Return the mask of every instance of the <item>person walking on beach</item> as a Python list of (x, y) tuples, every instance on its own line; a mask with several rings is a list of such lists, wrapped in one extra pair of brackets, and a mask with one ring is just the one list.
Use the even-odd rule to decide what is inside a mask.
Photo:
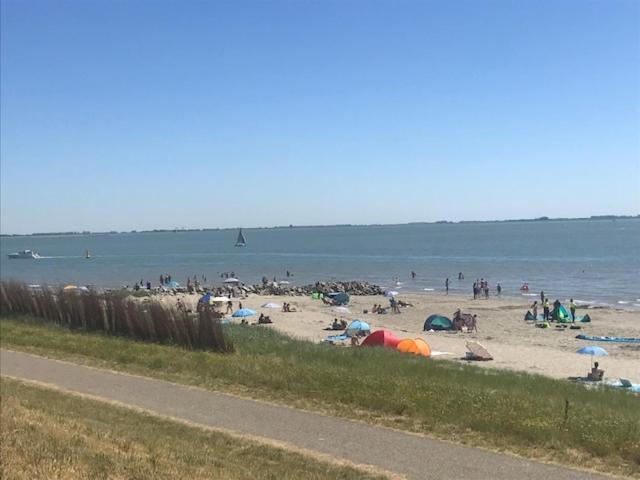
[(447, 295), (448, 295), (449, 289), (449, 278), (447, 277), (445, 281), (445, 290)]
[(570, 311), (572, 319), (572, 322), (575, 323), (576, 316), (575, 311), (576, 313), (576, 305), (573, 299), (571, 298), (569, 303)]
[(540, 294), (540, 301), (543, 302), (544, 302), (545, 297), (544, 292), (545, 291), (541, 291)]
[(227, 303), (227, 306), (226, 313), (231, 313), (233, 310), (233, 305), (231, 300), (230, 299)]
[(548, 320), (550, 315), (549, 302), (548, 298), (545, 297), (543, 301), (542, 300), (543, 312), (543, 317), (546, 322)]
[(538, 302), (536, 301), (535, 300), (532, 306), (531, 306), (533, 318), (534, 318), (534, 321), (537, 320), (538, 310)]
[(477, 299), (478, 291), (478, 287), (476, 282), (474, 282), (473, 287), (473, 298), (474, 300)]

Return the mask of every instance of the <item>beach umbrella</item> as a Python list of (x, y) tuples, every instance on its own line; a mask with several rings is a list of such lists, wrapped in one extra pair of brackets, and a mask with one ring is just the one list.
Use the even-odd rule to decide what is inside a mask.
[(394, 297), (398, 295), (400, 293), (396, 291), (387, 291), (386, 293), (385, 291), (385, 296), (388, 298)]
[(239, 280), (235, 278), (229, 278), (225, 280), (224, 279), (223, 283), (228, 284), (235, 284), (239, 283)]
[(279, 284), (282, 285), (289, 285), (290, 283), (289, 281), (283, 280), (284, 281), (280, 281)]
[(74, 285), (67, 285), (62, 289), (65, 291), (70, 291), (78, 289), (78, 286)]
[(228, 302), (231, 299), (225, 296), (218, 296), (216, 297), (212, 297), (210, 300), (211, 302), (216, 303)]
[(233, 313), (232, 317), (236, 317), (236, 318), (240, 317), (244, 318), (245, 317), (256, 315), (256, 311), (247, 308), (243, 308)]
[(204, 304), (209, 304), (210, 302), (212, 297), (211, 293), (206, 293), (206, 294), (202, 296), (198, 301)]
[(370, 328), (369, 324), (363, 321), (359, 320), (355, 320), (345, 329), (345, 335), (349, 336), (362, 335), (368, 335), (370, 332)]
[(262, 308), (278, 309), (282, 306), (276, 303), (270, 302), (262, 305)]
[(602, 347), (596, 346), (585, 346), (587, 347), (583, 347), (577, 351), (578, 354), (589, 355), (591, 355), (591, 361), (593, 364), (593, 357), (596, 356), (608, 356), (608, 352), (604, 349)]
[(177, 288), (180, 286), (178, 282), (173, 280), (171, 281), (166, 283), (165, 286), (169, 288)]

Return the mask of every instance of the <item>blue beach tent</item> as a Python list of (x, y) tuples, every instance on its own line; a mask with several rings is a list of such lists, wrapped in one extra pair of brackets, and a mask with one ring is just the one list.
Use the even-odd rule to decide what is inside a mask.
[(336, 305), (347, 305), (349, 302), (350, 296), (346, 293), (342, 292), (339, 292), (335, 293), (329, 293), (327, 296), (333, 300)]

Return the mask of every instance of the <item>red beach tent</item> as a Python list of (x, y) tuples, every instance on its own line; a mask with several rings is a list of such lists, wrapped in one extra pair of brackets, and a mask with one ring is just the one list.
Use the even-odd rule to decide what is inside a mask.
[(376, 346), (393, 348), (395, 349), (397, 345), (401, 340), (391, 332), (386, 330), (379, 330), (372, 333), (368, 336), (364, 340), (361, 345), (364, 346)]

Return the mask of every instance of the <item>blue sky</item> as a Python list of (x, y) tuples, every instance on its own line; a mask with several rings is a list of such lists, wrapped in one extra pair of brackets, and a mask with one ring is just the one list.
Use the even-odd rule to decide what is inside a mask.
[(419, 221), (640, 213), (640, 1), (619, 1), (262, 1), (37, 1), (3, 0), (1, 22), (1, 152), (0, 231), (7, 233), (47, 231), (345, 223), (389, 223)]

